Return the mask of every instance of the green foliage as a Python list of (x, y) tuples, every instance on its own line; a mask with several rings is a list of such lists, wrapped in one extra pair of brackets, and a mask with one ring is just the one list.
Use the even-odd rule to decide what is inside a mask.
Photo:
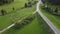
[[(27, 0), (20, 0), (22, 1), (18, 0), (16, 0), (12, 3), (1, 6), (0, 7), (0, 15), (2, 15), (1, 12), (2, 9), (7, 12), (7, 14), (3, 16), (0, 16), (0, 30), (3, 29), (8, 26), (15, 22), (16, 22), (22, 18), (27, 16), (31, 14), (35, 11), (35, 6), (34, 6), (30, 8), (26, 8), (21, 10), (19, 9), (25, 5), (23, 4), (27, 2)], [(14, 6), (14, 10), (13, 12), (13, 8)], [(27, 9), (28, 9), (28, 10), (27, 11)]]
[(12, 9), (15, 10), (14, 6)]
[(16, 24), (12, 27), (15, 29), (18, 29), (22, 27), (22, 24), (18, 23), (14, 23)]
[(40, 25), (40, 26), (42, 29), (41, 34), (56, 34), (54, 32), (49, 26), (42, 18), (37, 12), (36, 16), (37, 14), (37, 20)]
[(34, 3), (35, 4), (39, 1), (37, 1), (35, 0)]
[(29, 7), (28, 6), (26, 2), (25, 4), (25, 8)]
[(60, 30), (60, 25), (59, 27), (60, 23), (60, 16), (57, 14), (55, 14), (55, 15), (48, 12), (42, 9), (41, 5), (40, 8), (42, 12), (53, 24)]
[(57, 9), (56, 7), (55, 12), (58, 13), (58, 8)]
[(28, 22), (31, 23), (27, 25), (22, 28), (17, 30), (13, 28), (11, 28), (3, 33), (1, 34), (54, 34), (54, 33), (44, 21), (41, 17), (36, 14), (35, 13), (35, 18), (32, 22)]
[(28, 7), (32, 7), (32, 2), (29, 1), (28, 3)]
[(1, 12), (1, 13), (3, 17), (6, 13), (6, 11), (2, 9)]
[(35, 0), (28, 0), (27, 4), (26, 2), (24, 6), (26, 9), (27, 7), (31, 7), (37, 3), (39, 1)]
[(18, 29), (31, 22), (32, 22), (35, 16), (31, 15), (32, 16), (29, 16), (22, 20), (21, 22), (17, 23), (13, 26), (15, 28), (13, 29)]
[(13, 2), (15, 0), (0, 0), (0, 5), (1, 5)]
[(53, 5), (60, 5), (60, 0), (42, 0), (43, 3), (49, 3), (47, 4), (51, 3)]

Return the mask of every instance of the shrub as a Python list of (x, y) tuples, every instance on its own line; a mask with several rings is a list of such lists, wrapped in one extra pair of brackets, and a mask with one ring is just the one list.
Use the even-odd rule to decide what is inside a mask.
[(29, 0), (28, 5), (28, 7), (32, 7), (32, 4)]
[(15, 0), (0, 0), (0, 5), (1, 5), (13, 2)]
[(15, 10), (14, 6), (12, 9)]
[(6, 11), (2, 9), (1, 12), (1, 13), (3, 17), (6, 13)]
[(35, 0), (34, 3), (35, 4), (39, 1), (37, 1)]
[(27, 3), (25, 3), (25, 8), (28, 7)]
[(27, 24), (31, 22), (31, 20), (30, 19), (26, 19), (23, 21)]
[(57, 9), (56, 7), (55, 12), (58, 13), (58, 8)]
[(18, 29), (22, 27), (23, 26), (19, 23), (16, 23), (13, 27), (15, 28), (13, 29)]
[(20, 23), (23, 25), (25, 25), (25, 23)]

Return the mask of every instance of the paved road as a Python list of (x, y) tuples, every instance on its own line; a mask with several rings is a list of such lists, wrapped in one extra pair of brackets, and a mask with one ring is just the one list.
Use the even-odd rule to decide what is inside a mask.
[(40, 4), (42, 4), (41, 0), (37, 3), (37, 10), (36, 10), (38, 14), (39, 12), (39, 14), (43, 19), (50, 27), (55, 33), (56, 34), (60, 34), (60, 32), (52, 23), (47, 17), (43, 15), (43, 14), (39, 8)]

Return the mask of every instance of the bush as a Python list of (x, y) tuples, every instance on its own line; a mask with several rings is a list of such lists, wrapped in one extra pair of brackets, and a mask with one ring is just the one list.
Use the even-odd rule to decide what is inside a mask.
[(15, 29), (19, 29), (23, 26), (19, 23), (16, 23), (13, 27)]
[(57, 9), (56, 7), (55, 12), (58, 13), (58, 8)]
[(0, 0), (0, 5), (7, 4), (13, 2), (15, 0)]
[(51, 13), (55, 12), (52, 10), (54, 9), (47, 6), (42, 6), (42, 10), (43, 9)]
[(14, 6), (12, 9), (15, 10)]
[(27, 3), (25, 3), (25, 8), (28, 7)]
[(34, 15), (30, 16), (29, 16), (24, 19), (19, 23), (16, 23), (13, 28), (16, 29), (18, 29), (24, 26), (25, 25), (29, 24), (28, 23), (32, 22), (33, 18), (34, 20)]
[(35, 0), (34, 3), (35, 4), (39, 1), (37, 1)]
[(25, 25), (25, 23), (22, 23), (22, 25)]
[(30, 18), (27, 18), (23, 20), (25, 21), (23, 22), (27, 23), (31, 22)]
[(28, 5), (28, 7), (32, 7), (32, 4), (29, 0)]
[(7, 12), (6, 11), (2, 9), (1, 12), (2, 16), (4, 16)]

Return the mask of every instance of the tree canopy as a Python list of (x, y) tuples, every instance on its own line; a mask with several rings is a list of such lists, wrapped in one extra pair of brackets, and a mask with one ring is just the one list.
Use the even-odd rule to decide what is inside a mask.
[(8, 3), (10, 3), (15, 0), (0, 0), (0, 5)]
[(51, 3), (56, 5), (60, 5), (60, 0), (41, 0), (49, 3)]
[(50, 2), (54, 4), (60, 4), (60, 0), (48, 0), (48, 2)]

